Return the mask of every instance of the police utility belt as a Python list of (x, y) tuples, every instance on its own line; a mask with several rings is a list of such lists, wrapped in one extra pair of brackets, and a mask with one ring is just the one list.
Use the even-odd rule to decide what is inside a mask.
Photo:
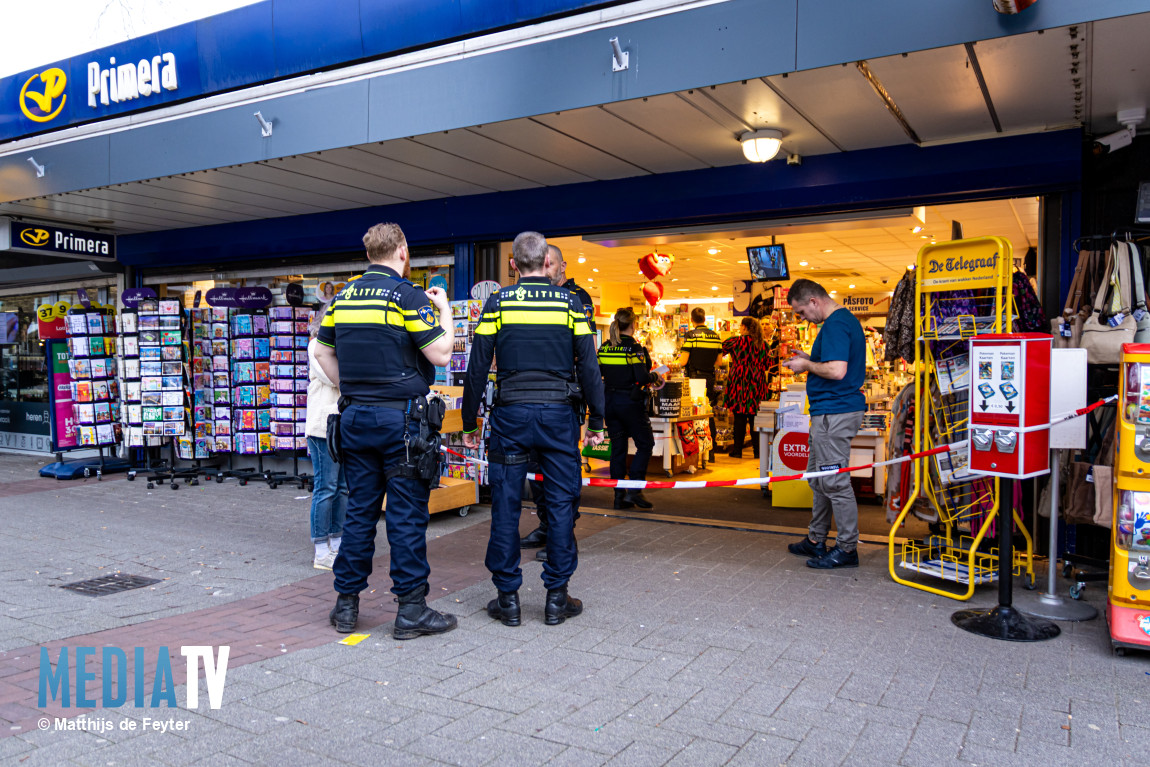
[(570, 381), (555, 377), (546, 378), (513, 373), (497, 383), (494, 401), (495, 406), (532, 403), (566, 403), (580, 408), (583, 404), (583, 394), (579, 381)]
[(440, 433), (447, 406), (442, 398), (434, 394), (427, 397), (421, 395), (410, 399), (400, 400), (358, 400), (342, 396), (338, 403), (339, 413), (328, 416), (327, 432), (329, 453), (334, 461), (338, 462), (342, 453), (342, 442), (340, 432), (340, 423), (342, 412), (352, 405), (387, 408), (405, 412), (404, 429), (405, 461), (385, 471), (385, 478), (401, 477), (421, 479), (430, 483), (432, 488), (438, 487), (442, 460), (442, 437)]

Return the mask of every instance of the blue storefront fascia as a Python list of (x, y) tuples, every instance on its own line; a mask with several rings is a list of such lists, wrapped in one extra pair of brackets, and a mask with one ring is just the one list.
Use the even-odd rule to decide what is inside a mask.
[[(471, 243), (508, 240), (524, 229), (535, 229), (551, 237), (664, 226), (723, 223), (859, 210), (1067, 192), (1076, 195), (1081, 182), (1082, 134), (1078, 129), (931, 147), (901, 146), (806, 158), (797, 168), (778, 161), (498, 193), (122, 236), (118, 240), (120, 262), (142, 269), (161, 267), (168, 269), (359, 251), (363, 232), (374, 223), (393, 220), (402, 226), (412, 246), (455, 243), (458, 257), (469, 258)], [(1078, 236), (1076, 216), (1070, 225), (1061, 260), (1064, 273), (1069, 267), (1069, 241)]]

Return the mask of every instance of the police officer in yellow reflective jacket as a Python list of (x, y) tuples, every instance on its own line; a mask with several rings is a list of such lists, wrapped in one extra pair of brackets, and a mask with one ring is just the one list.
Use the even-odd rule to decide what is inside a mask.
[[(354, 630), (358, 616), (359, 593), (367, 587), (375, 551), (376, 530), (385, 496), (387, 503), (385, 522), (390, 551), (390, 574), (399, 605), (393, 635), (398, 640), (455, 629), (456, 618), (427, 607), (429, 567), (426, 550), (430, 482), (438, 476), (440, 403), (428, 401), (429, 386), (434, 380), (434, 365), (447, 365), (454, 344), (450, 307), (443, 289), (424, 290), (408, 281), (410, 261), (405, 235), (396, 223), (374, 225), (363, 237), (370, 268), (336, 295), (320, 325), (316, 357), (326, 375), (341, 388), (339, 437), (349, 496), (342, 544), (333, 567), (338, 598), (329, 620), (341, 634)], [(437, 320), (431, 304), (440, 312)]]
[[(706, 326), (706, 313), (700, 306), (691, 311), (691, 319), (694, 327), (685, 334), (679, 361), (687, 378), (703, 378), (706, 383), (707, 397), (713, 413), (718, 397), (715, 380), (715, 364), (722, 351), (722, 341), (717, 332)], [(716, 437), (716, 424), (713, 414), (709, 422), (713, 447)], [(714, 461), (714, 451), (712, 447), (708, 460)]]
[[(598, 358), (605, 389), (605, 418), (611, 445), (610, 478), (617, 479), (645, 480), (647, 468), (654, 446), (653, 434), (646, 408), (648, 385), (662, 380), (658, 374), (651, 371), (651, 360), (646, 348), (634, 340), (636, 317), (631, 308), (621, 308), (616, 313), (609, 332), (609, 337), (599, 349)], [(637, 507), (646, 511), (654, 505), (644, 496), (641, 489), (615, 489), (614, 508), (625, 509)], [(635, 443), (636, 453), (627, 471), (628, 439)]]
[(520, 626), (521, 614), (518, 590), (521, 584), (519, 535), (522, 489), (529, 461), (536, 459), (543, 470), (550, 524), (546, 541), (547, 559), (542, 568), (547, 593), (543, 616), (547, 625), (556, 625), (582, 612), (582, 603), (568, 594), (568, 582), (577, 567), (577, 550), (572, 524), (581, 486), (581, 465), (578, 446), (581, 404), (585, 403), (588, 411), (586, 442), (594, 446), (603, 440), (603, 392), (595, 355), (593, 336), (580, 303), (571, 291), (553, 284), (560, 268), (541, 233), (523, 232), (513, 240), (513, 257), (521, 278), (515, 286), (500, 289), (486, 301), (475, 335), (467, 371), (462, 410), (465, 447), (478, 447), (477, 424), (478, 406), (493, 358), (497, 365), (497, 388), (488, 453), (492, 496), (491, 534), (485, 560), (499, 595), (488, 604), (488, 614), (509, 626)]

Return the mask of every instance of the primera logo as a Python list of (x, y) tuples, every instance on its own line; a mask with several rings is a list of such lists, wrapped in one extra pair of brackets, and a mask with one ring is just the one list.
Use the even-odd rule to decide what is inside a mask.
[(35, 229), (26, 229), (22, 231), (20, 235), (22, 240), (27, 244), (31, 246), (38, 247), (45, 245), (51, 235), (45, 230), (37, 228)]
[[(20, 92), (19, 105), (22, 112), (28, 119), (38, 122), (48, 122), (58, 116), (66, 103), (65, 89), (67, 84), (66, 74), (60, 68), (50, 68), (40, 73), (32, 75), (25, 83)], [(41, 90), (29, 90), (37, 79), (41, 84)], [(59, 97), (59, 104), (53, 107)]]

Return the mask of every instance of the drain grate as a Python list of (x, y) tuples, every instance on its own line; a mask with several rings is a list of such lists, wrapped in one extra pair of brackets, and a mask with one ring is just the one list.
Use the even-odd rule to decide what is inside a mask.
[(161, 582), (160, 579), (149, 578), (140, 576), (117, 573), (63, 585), (59, 588), (71, 590), (77, 593), (95, 597), (105, 596), (152, 585)]

